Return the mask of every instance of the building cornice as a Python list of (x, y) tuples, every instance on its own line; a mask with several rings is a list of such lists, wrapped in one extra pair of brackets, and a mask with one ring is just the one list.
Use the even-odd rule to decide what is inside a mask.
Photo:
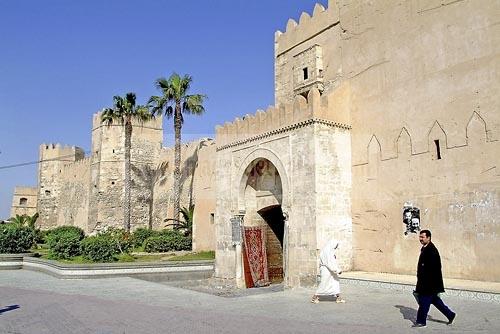
[(217, 152), (233, 147), (242, 145), (269, 137), (275, 135), (288, 132), (296, 129), (316, 124), (320, 124), (347, 130), (350, 130), (352, 127), (346, 124), (331, 121), (318, 118), (313, 118), (306, 120), (302, 121), (283, 127), (273, 130), (265, 132), (261, 134), (249, 137), (244, 139), (238, 140), (222, 146), (216, 148)]

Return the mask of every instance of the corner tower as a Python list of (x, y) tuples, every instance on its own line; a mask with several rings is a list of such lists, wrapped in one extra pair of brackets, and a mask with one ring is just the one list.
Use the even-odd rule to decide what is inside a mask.
[(84, 152), (81, 148), (73, 146), (61, 146), (61, 144), (41, 144), (39, 150), (39, 155), (40, 159), (38, 177), (38, 192), (37, 207), (39, 214), (39, 223), (42, 228), (51, 228), (57, 226), (59, 199), (60, 199), (61, 183), (60, 175), (64, 166), (68, 165), (84, 158)]
[[(88, 230), (93, 231), (108, 226), (123, 227), (124, 173), (125, 141), (124, 127), (118, 123), (109, 126), (101, 123), (101, 112), (93, 115), (92, 141), (89, 225)], [(153, 200), (145, 185), (148, 180), (143, 180), (144, 170), (148, 168), (154, 168), (158, 163), (163, 140), (162, 118), (158, 117), (148, 122), (142, 123), (134, 122), (131, 141), (132, 186), (131, 191), (132, 204), (131, 209), (131, 229), (148, 225), (148, 203)]]

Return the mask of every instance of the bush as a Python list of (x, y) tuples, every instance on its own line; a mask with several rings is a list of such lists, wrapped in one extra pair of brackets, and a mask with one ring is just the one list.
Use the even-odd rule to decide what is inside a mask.
[(66, 259), (70, 258), (74, 256), (80, 255), (80, 242), (84, 237), (84, 233), (82, 229), (74, 226), (61, 226), (47, 232), (45, 239), (47, 244), (49, 248), (49, 258), (58, 259)]
[(35, 230), (27, 226), (21, 226), (17, 224), (2, 224), (0, 227), (0, 253), (11, 253), (15, 254), (27, 252), (34, 245), (35, 239)]
[(115, 228), (111, 227), (106, 230), (106, 231), (99, 234), (101, 236), (108, 236), (115, 243), (117, 248), (120, 253), (125, 253), (133, 247), (133, 239), (131, 234), (119, 228)]
[(89, 260), (96, 262), (110, 262), (115, 260), (115, 255), (119, 254), (120, 252), (118, 245), (113, 239), (110, 234), (106, 234), (102, 234), (85, 238), (82, 242), (81, 249), (83, 257)]
[(133, 247), (137, 248), (143, 246), (145, 240), (150, 237), (159, 235), (159, 232), (146, 228), (138, 228), (138, 229), (134, 231), (132, 238), (133, 242)]
[(186, 237), (179, 232), (174, 230), (162, 230), (158, 236), (154, 236), (147, 238), (144, 242), (144, 250), (147, 252), (163, 252), (185, 250), (190, 250), (192, 241), (190, 237)]

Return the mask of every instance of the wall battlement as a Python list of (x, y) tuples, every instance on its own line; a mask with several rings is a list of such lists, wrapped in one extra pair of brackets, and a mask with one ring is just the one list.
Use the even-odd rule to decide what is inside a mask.
[(89, 169), (91, 164), (92, 158), (90, 157), (86, 157), (82, 159), (81, 159), (69, 164), (65, 165), (61, 168), (61, 173), (64, 175), (74, 175), (74, 177), (78, 177), (81, 175), (85, 174)]
[(349, 117), (342, 111), (337, 112), (331, 106), (335, 106), (334, 100), (337, 98), (333, 95), (325, 96), (321, 96), (318, 89), (312, 88), (308, 94), (307, 99), (300, 95), (296, 96), (293, 103), (286, 103), (281, 105), (277, 108), (273, 106), (268, 107), (266, 111), (258, 110), (255, 115), (246, 115), (242, 118), (237, 118), (232, 122), (227, 122), (220, 126), (216, 126), (216, 142), (218, 147), (222, 147), (231, 143), (240, 141), (269, 132), (305, 121), (313, 119), (318, 119), (333, 122), (348, 128)]
[[(162, 116), (158, 116), (153, 119), (149, 121), (142, 124), (140, 122), (133, 120), (133, 126), (141, 126), (158, 129), (162, 130)], [(107, 128), (107, 125), (102, 123), (101, 120), (101, 116), (102, 112), (98, 112), (93, 114), (92, 123), (92, 129), (93, 131), (103, 126)], [(113, 123), (113, 125), (122, 125), (119, 123)]]
[(79, 147), (75, 146), (63, 145), (59, 143), (53, 143), (45, 144), (45, 143), (40, 145), (39, 150), (39, 155), (40, 159), (44, 161), (47, 160), (61, 158), (61, 160), (70, 161), (74, 161), (79, 160), (84, 158), (85, 154), (83, 149)]
[(289, 19), (287, 23), (285, 32), (277, 31), (275, 33), (275, 57), (277, 57), (291, 48), (300, 43), (311, 38), (332, 26), (339, 23), (339, 10), (335, 0), (328, 0), (328, 6), (326, 9), (320, 4), (316, 4), (314, 7), (312, 16), (305, 12), (302, 12), (298, 24), (294, 19)]

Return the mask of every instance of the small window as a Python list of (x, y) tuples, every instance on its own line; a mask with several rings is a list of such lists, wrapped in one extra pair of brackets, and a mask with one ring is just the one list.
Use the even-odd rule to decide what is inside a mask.
[(306, 80), (307, 80), (309, 76), (308, 75), (308, 68), (306, 67), (304, 68), (303, 69), (303, 79)]
[(215, 215), (214, 213), (210, 213), (210, 224), (214, 224), (215, 219)]
[(48, 190), (45, 190), (45, 194), (46, 196), (50, 196), (51, 194), (52, 193)]
[(115, 183), (115, 181), (111, 181), (111, 184), (114, 185)]
[(112, 153), (115, 153), (115, 149), (114, 150), (113, 148)]
[(436, 149), (436, 156), (439, 161), (441, 158), (440, 145), (439, 140), (434, 140), (435, 145)]
[(27, 198), (23, 198), (25, 197), (21, 198), (20, 197), (19, 204), (19, 205), (24, 206), (28, 205), (27, 204), (27, 200), (28, 202)]

